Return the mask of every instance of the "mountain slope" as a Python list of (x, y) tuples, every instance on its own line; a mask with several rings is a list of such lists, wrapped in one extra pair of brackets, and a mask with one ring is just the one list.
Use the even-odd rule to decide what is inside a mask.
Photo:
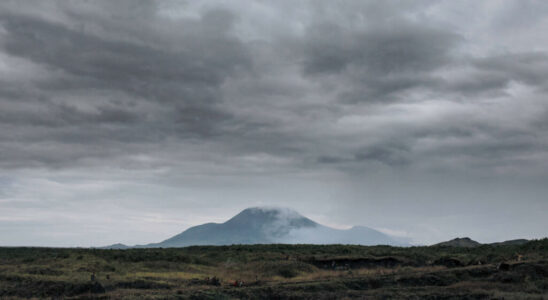
[(334, 229), (317, 223), (301, 215), (295, 211), (285, 208), (262, 208), (256, 207), (246, 209), (224, 223), (209, 223), (189, 228), (185, 231), (162, 242), (138, 246), (136, 247), (180, 247), (194, 245), (221, 245), (240, 244), (295, 243), (306, 244), (350, 244), (373, 245), (381, 244), (394, 245), (407, 245), (406, 243), (371, 228), (357, 226), (347, 230)]

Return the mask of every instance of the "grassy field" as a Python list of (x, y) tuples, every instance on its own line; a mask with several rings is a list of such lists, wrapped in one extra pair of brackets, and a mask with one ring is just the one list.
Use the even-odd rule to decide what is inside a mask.
[[(93, 249), (23, 248), (0, 248), (0, 299), (35, 298), (114, 299), (122, 298), (163, 299), (231, 299), (236, 298), (273, 299), (408, 298), (458, 299), (463, 298), (486, 299), (548, 299), (548, 238), (517, 246), (483, 246), (475, 248), (423, 247), (402, 248), (385, 246), (315, 245), (260, 245), (200, 246), (183, 248), (111, 250)], [(235, 286), (234, 281), (242, 282)]]

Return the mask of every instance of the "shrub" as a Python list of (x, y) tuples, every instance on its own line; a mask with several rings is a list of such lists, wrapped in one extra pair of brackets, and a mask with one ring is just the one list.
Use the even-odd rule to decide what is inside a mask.
[(285, 267), (278, 270), (278, 275), (279, 275), (285, 278), (292, 278), (297, 276), (298, 274), (298, 272), (296, 270), (289, 267)]

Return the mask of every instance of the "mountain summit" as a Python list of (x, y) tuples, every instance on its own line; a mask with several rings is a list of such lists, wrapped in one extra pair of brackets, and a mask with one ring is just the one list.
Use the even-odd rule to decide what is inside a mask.
[(181, 247), (195, 245), (219, 245), (242, 244), (268, 244), (272, 243), (303, 244), (350, 244), (373, 245), (381, 244), (390, 245), (406, 245), (406, 243), (376, 230), (358, 225), (347, 230), (341, 230), (328, 227), (315, 222), (288, 208), (264, 207), (253, 207), (244, 210), (224, 223), (208, 223), (190, 228), (181, 233), (159, 243), (137, 246), (138, 247)]

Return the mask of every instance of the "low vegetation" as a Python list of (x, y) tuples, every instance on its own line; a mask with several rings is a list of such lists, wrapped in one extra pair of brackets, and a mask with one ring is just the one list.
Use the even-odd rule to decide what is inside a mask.
[(471, 248), (441, 246), (404, 248), (384, 246), (320, 245), (259, 245), (197, 246), (182, 248), (111, 250), (101, 249), (13, 248), (0, 248), (0, 299), (41, 298), (107, 299), (112, 298), (175, 299), (290, 298), (294, 299), (372, 298), (506, 298), (541, 299), (548, 295), (548, 238), (519, 245), (483, 245)]

